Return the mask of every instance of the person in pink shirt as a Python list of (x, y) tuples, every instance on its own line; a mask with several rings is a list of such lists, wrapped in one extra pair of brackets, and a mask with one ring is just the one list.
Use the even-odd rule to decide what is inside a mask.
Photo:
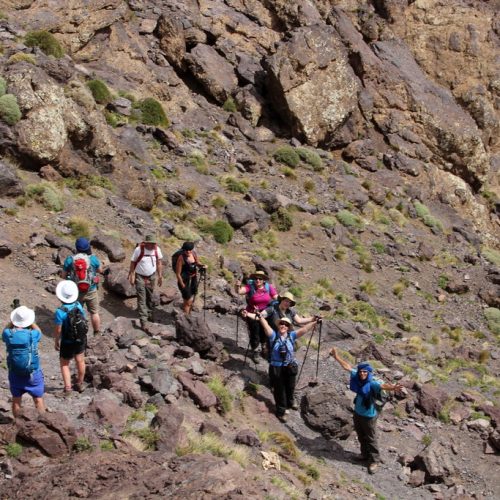
[[(235, 283), (235, 291), (241, 295), (246, 295), (247, 301), (246, 311), (253, 313), (263, 311), (272, 301), (277, 299), (278, 294), (274, 286), (268, 282), (269, 278), (263, 271), (257, 271), (250, 276), (250, 280), (243, 286), (240, 280)], [(267, 360), (268, 356), (268, 346), (267, 337), (259, 321), (247, 317), (246, 319), (249, 331), (250, 341), (250, 345), (252, 352), (251, 357), (256, 363), (258, 358), (257, 348), (261, 343), (261, 357)]]

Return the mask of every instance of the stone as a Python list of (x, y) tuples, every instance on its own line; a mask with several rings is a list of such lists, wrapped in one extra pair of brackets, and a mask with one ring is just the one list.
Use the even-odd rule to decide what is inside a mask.
[(180, 387), (179, 384), (168, 368), (162, 368), (154, 369), (149, 372), (149, 381), (145, 377), (141, 377), (141, 382), (153, 391), (159, 393), (163, 396), (170, 395), (178, 395), (180, 391)]
[(424, 470), (426, 474), (426, 482), (442, 482), (447, 478), (456, 472), (454, 461), (447, 451), (438, 442), (434, 441), (418, 455), (410, 465), (411, 468)]
[(335, 387), (329, 385), (327, 386), (319, 386), (312, 390), (304, 396), (302, 406), (302, 415), (306, 424), (315, 430), (319, 431), (326, 439), (347, 439), (353, 430), (351, 407), (351, 403), (343, 396), (339, 393)]
[(175, 68), (183, 68), (184, 62), (183, 60), (186, 52), (186, 40), (182, 20), (176, 12), (168, 12), (168, 14), (162, 14), (158, 20), (156, 34), (159, 40), (161, 50), (162, 50), (168, 62)]
[(14, 243), (4, 238), (0, 238), (0, 258), (4, 258), (11, 254), (14, 249)]
[(120, 296), (128, 298), (137, 296), (135, 286), (131, 285), (128, 279), (128, 269), (120, 264), (110, 264), (109, 268), (110, 272), (105, 276), (104, 285), (106, 289)]
[(467, 424), (468, 429), (474, 430), (479, 432), (486, 431), (490, 428), (490, 421), (486, 419), (482, 418), (478, 418), (471, 421), (468, 421)]
[(181, 427), (184, 420), (184, 416), (183, 413), (172, 405), (164, 405), (158, 409), (151, 423), (151, 429), (157, 432), (158, 438), (156, 444), (157, 451), (173, 453), (177, 447), (182, 428)]
[(425, 471), (417, 469), (412, 471), (408, 480), (408, 484), (413, 487), (418, 487), (424, 484), (425, 482)]
[(308, 144), (317, 145), (328, 141), (357, 107), (357, 97), (361, 86), (348, 61), (347, 53), (335, 29), (323, 24), (296, 28), (288, 39), (284, 39), (277, 44), (275, 53), (265, 59), (263, 64), (268, 74), (268, 83), (269, 101), (289, 126), (293, 135), (304, 138)]
[(449, 397), (448, 393), (442, 389), (428, 384), (423, 384), (419, 390), (417, 404), (424, 414), (438, 417), (441, 410)]
[(466, 283), (461, 282), (458, 280), (453, 280), (449, 282), (448, 282), (445, 288), (445, 290), (449, 293), (458, 294), (462, 294), (467, 293), (470, 289), (469, 285)]
[(8, 196), (9, 197), (16, 197), (23, 194), (24, 190), (21, 181), (14, 170), (14, 168), (7, 165), (4, 161), (0, 161), (0, 197)]
[(203, 383), (194, 379), (192, 375), (186, 372), (185, 372), (178, 375), (178, 380), (193, 400), (201, 409), (206, 410), (217, 405), (218, 401), (214, 393)]
[(204, 435), (207, 434), (213, 434), (217, 436), (221, 436), (223, 435), (221, 431), (214, 423), (205, 421), (201, 424), (200, 429), (200, 433)]
[(125, 258), (125, 254), (124, 249), (120, 240), (116, 237), (99, 232), (91, 240), (91, 245), (96, 248), (105, 252), (108, 256), (111, 262), (122, 262)]
[(257, 447), (261, 445), (261, 442), (254, 430), (248, 429), (244, 429), (239, 431), (235, 437), (234, 441), (238, 444), (242, 444), (251, 447)]
[(478, 410), (483, 412), (486, 416), (490, 417), (491, 423), (494, 428), (500, 429), (500, 407), (490, 404), (483, 403), (478, 406)]
[(108, 390), (102, 389), (92, 400), (88, 406), (81, 415), (103, 426), (110, 425), (118, 432), (124, 431), (124, 429), (131, 411), (129, 407), (122, 405), (116, 396)]
[(210, 329), (207, 323), (203, 320), (203, 316), (198, 314), (193, 313), (188, 316), (180, 314), (175, 323), (177, 341), (182, 344), (190, 347), (200, 354), (201, 357), (214, 360), (218, 358), (222, 350), (222, 346), (217, 340), (215, 335)]

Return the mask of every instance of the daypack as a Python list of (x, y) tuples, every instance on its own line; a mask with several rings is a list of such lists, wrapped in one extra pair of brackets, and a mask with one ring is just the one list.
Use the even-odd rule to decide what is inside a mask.
[(96, 278), (96, 274), (91, 264), (89, 255), (83, 253), (79, 253), (73, 256), (73, 263), (72, 280), (75, 281), (80, 292), (85, 293), (89, 290), (92, 285), (97, 282)]
[(61, 309), (67, 313), (67, 315), (62, 326), (64, 339), (76, 343), (83, 343), (86, 339), (88, 328), (88, 323), (82, 310), (76, 306), (69, 310), (65, 305)]
[(371, 387), (371, 396), (372, 402), (376, 409), (377, 413), (381, 413), (385, 405), (392, 399), (392, 395), (386, 391), (381, 388), (378, 392)]
[[(146, 243), (142, 242), (136, 246), (140, 247), (140, 251), (138, 257), (134, 262), (133, 260), (133, 267), (135, 271), (135, 269), (140, 261), (141, 261), (145, 254), (145, 244)], [(159, 260), (158, 253), (158, 248), (156, 244), (155, 243), (154, 252), (155, 259), (156, 261), (156, 265), (158, 262), (158, 258)]]
[[(271, 342), (270, 338), (267, 339), (268, 345), (268, 360), (269, 364), (271, 362), (272, 354), (274, 348), (279, 339), (279, 334), (276, 333), (274, 340)], [(295, 341), (290, 338), (289, 339), (292, 345), (293, 350), (292, 355), (292, 363), (296, 362), (294, 357), (293, 354), (295, 352), (296, 348), (296, 339)]]
[[(176, 272), (176, 268), (178, 259), (181, 255), (183, 255), (184, 250), (183, 249), (179, 249), (171, 255), (171, 266), (174, 273)], [(193, 249), (193, 255), (196, 261), (196, 258), (197, 260), (196, 253)]]
[[(21, 376), (30, 376), (35, 370), (35, 369), (38, 364), (38, 353), (33, 343), (33, 337), (32, 330), (25, 329), (13, 331), (12, 329), (9, 329), (6, 337), (7, 359), (7, 364), (9, 371)], [(17, 338), (22, 331), (28, 334), (25, 342), (21, 342), (18, 338), (14, 339), (14, 332)]]

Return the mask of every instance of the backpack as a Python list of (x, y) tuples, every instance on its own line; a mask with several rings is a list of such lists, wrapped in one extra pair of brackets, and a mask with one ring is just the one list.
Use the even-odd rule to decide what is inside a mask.
[(86, 293), (95, 282), (96, 284), (96, 274), (91, 264), (89, 255), (83, 253), (79, 253), (73, 256), (73, 261), (72, 280), (76, 282), (78, 288), (81, 293)]
[(29, 333), (29, 341), (21, 343), (17, 340), (13, 340), (14, 332), (13, 330), (9, 329), (6, 337), (7, 361), (8, 369), (14, 373), (21, 376), (29, 376), (34, 372), (37, 365), (38, 351), (34, 348), (32, 330), (22, 329), (24, 330), (17, 330), (17, 333), (24, 332)]
[[(176, 268), (178, 259), (181, 255), (183, 255), (184, 250), (183, 249), (179, 249), (171, 255), (171, 266), (174, 273), (176, 272)], [(193, 255), (196, 261), (197, 258), (196, 253), (193, 249)]]
[(371, 392), (371, 396), (372, 402), (375, 407), (377, 414), (381, 413), (385, 405), (392, 399), (392, 395), (386, 391), (382, 389), (375, 391), (372, 387)]
[[(253, 279), (246, 280), (246, 284), (250, 286), (250, 291), (246, 294), (246, 298), (247, 304), (248, 304), (253, 296), (256, 292), (256, 290), (255, 283)], [(267, 280), (264, 284), (266, 292), (270, 295), (270, 286)]]
[[(274, 340), (271, 342), (270, 338), (267, 339), (268, 345), (269, 346), (268, 351), (268, 361), (270, 364), (272, 356), (272, 353), (276, 344), (279, 339), (279, 334), (276, 333)], [(293, 351), (292, 355), (295, 352), (296, 348), (296, 339), (295, 341), (290, 338), (289, 339), (293, 347)], [(293, 356), (292, 363), (297, 361), (295, 359)]]
[(67, 315), (63, 323), (63, 333), (64, 339), (76, 343), (83, 343), (86, 339), (88, 328), (88, 323), (82, 310), (76, 306), (69, 310), (65, 305), (61, 309), (67, 313)]
[[(137, 247), (135, 248), (140, 247), (140, 251), (138, 257), (134, 262), (133, 260), (133, 265), (134, 271), (137, 266), (137, 264), (141, 261), (144, 256), (145, 252), (145, 244), (146, 243), (142, 242), (136, 246)], [(158, 258), (159, 260), (158, 253), (158, 248), (156, 244), (155, 245), (154, 250), (154, 254), (156, 262), (156, 265), (158, 262)]]

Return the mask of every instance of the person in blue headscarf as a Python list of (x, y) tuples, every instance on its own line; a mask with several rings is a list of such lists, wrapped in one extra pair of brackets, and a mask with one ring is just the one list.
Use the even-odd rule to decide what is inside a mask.
[(339, 356), (335, 347), (331, 350), (330, 354), (345, 370), (350, 372), (350, 382), (349, 386), (350, 390), (356, 393), (354, 404), (355, 405), (353, 417), (355, 430), (360, 444), (361, 454), (356, 460), (368, 463), (368, 473), (374, 474), (378, 466), (380, 458), (376, 433), (376, 426), (378, 414), (374, 402), (375, 395), (382, 390), (389, 391), (400, 391), (404, 387), (400, 384), (389, 384), (378, 381), (373, 378), (373, 367), (368, 363), (364, 362), (358, 364), (356, 368)]

